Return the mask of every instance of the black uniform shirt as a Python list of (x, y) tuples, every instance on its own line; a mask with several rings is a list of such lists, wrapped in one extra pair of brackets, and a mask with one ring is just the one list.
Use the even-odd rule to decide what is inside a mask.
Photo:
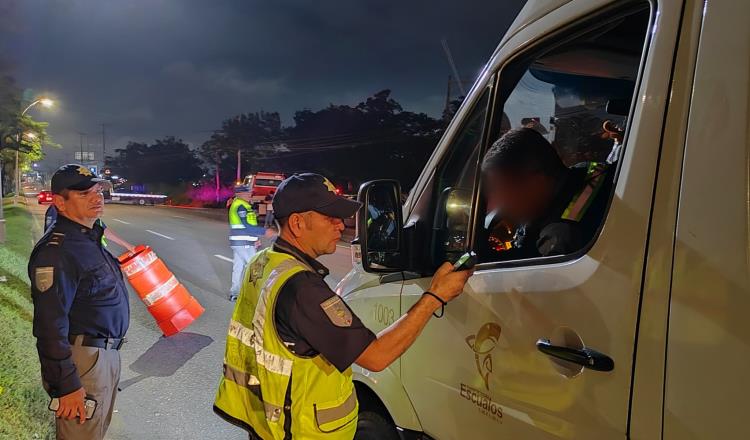
[(604, 217), (612, 186), (612, 179), (613, 167), (609, 167), (604, 173), (604, 182), (580, 221), (567, 220), (562, 218), (562, 214), (574, 198), (589, 181), (587, 173), (588, 163), (583, 163), (570, 169), (567, 175), (558, 188), (555, 198), (544, 216), (540, 219), (520, 227), (515, 238), (513, 259), (530, 258), (544, 256), (564, 255), (576, 252), (588, 244), (599, 228)]
[(276, 328), (282, 340), (292, 352), (299, 356), (310, 357), (320, 354), (342, 372), (351, 366), (354, 362), (376, 337), (373, 332), (366, 328), (358, 318), (338, 295), (329, 288), (323, 279), (330, 273), (326, 267), (279, 237), (274, 246), (275, 251), (289, 254), (314, 270), (297, 273), (286, 282), (278, 294), (275, 313)]
[(70, 220), (60, 214), (55, 224), (37, 244), (31, 254), (28, 270), (34, 307), (33, 329), (41, 364), (43, 380), (49, 385), (51, 395), (57, 397), (68, 394), (81, 386), (71, 355), (69, 335), (120, 338), (124, 337), (129, 325), (129, 309), (128, 294), (118, 262), (100, 243), (104, 230), (99, 222), (91, 229)]

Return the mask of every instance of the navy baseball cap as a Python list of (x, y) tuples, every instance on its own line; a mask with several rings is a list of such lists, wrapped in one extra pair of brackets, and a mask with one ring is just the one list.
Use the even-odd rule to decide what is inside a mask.
[(99, 182), (105, 181), (105, 179), (98, 178), (85, 166), (78, 164), (68, 164), (59, 168), (53, 175), (51, 181), (51, 190), (53, 194), (59, 194), (64, 190), (87, 190)]
[(307, 173), (293, 175), (282, 182), (277, 188), (273, 200), (274, 215), (278, 218), (285, 218), (294, 213), (314, 211), (327, 216), (342, 219), (351, 217), (358, 211), (362, 204), (337, 194), (335, 186), (326, 178), (318, 174)]

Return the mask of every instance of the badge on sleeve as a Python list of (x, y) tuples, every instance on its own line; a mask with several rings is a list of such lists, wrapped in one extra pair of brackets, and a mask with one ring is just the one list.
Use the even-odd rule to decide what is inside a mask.
[(36, 267), (35, 270), (34, 282), (35, 286), (40, 292), (44, 292), (48, 290), (53, 284), (54, 276), (54, 267)]
[(334, 295), (334, 296), (321, 303), (320, 306), (334, 325), (341, 327), (347, 327), (351, 326), (353, 319), (351, 312), (338, 295)]

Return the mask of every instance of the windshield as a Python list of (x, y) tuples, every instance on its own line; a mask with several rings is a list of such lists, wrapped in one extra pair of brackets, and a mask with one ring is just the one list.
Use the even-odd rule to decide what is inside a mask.
[(282, 181), (283, 180), (267, 179), (256, 179), (254, 185), (256, 186), (277, 187)]

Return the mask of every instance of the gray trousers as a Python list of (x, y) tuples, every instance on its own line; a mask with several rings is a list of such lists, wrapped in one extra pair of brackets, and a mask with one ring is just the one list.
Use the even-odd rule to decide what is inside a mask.
[(231, 246), (233, 253), (233, 261), (232, 280), (230, 292), (230, 295), (234, 296), (239, 295), (239, 293), (242, 281), (242, 276), (244, 269), (251, 258), (255, 255), (256, 251), (255, 246)]
[(87, 396), (97, 401), (97, 406), (92, 418), (79, 425), (79, 418), (71, 420), (56, 419), (56, 425), (57, 439), (88, 440), (99, 440), (103, 439), (110, 423), (113, 411), (121, 370), (120, 354), (118, 350), (72, 345), (72, 358)]

